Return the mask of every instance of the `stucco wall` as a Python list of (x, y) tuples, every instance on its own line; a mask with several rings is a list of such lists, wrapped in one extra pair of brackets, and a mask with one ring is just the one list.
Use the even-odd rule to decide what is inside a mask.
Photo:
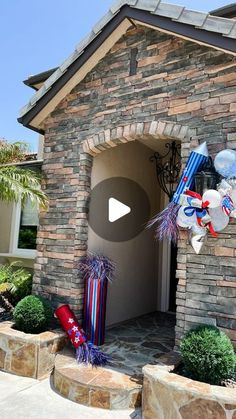
[[(231, 55), (146, 28), (139, 27), (128, 31), (107, 55), (61, 103), (44, 123), (45, 135), (43, 171), (46, 175), (45, 189), (50, 199), (49, 212), (42, 214), (38, 242), (38, 258), (35, 267), (34, 289), (51, 297), (55, 305), (59, 302), (69, 302), (81, 314), (83, 298), (83, 283), (78, 276), (76, 264), (87, 249), (87, 218), (92, 160), (91, 151), (95, 153), (101, 152), (109, 147), (139, 136), (161, 135), (165, 138), (179, 138), (182, 142), (182, 161), (186, 160), (190, 150), (200, 142), (206, 140), (212, 157), (218, 151), (225, 148), (236, 148), (236, 59)], [(209, 238), (200, 256), (195, 254), (188, 244), (187, 234), (183, 234), (179, 242), (178, 266), (177, 275), (179, 279), (177, 299), (176, 343), (187, 329), (198, 323), (209, 323), (219, 325), (236, 341), (235, 277), (236, 273), (235, 259), (236, 227), (233, 222), (217, 240)], [(137, 48), (137, 75), (130, 76), (131, 48)], [(87, 150), (82, 146), (83, 142), (87, 143)]]
[[(142, 314), (151, 312), (157, 310), (158, 252), (158, 244), (154, 239), (154, 234), (153, 230), (145, 230), (133, 239), (122, 242), (111, 242), (99, 237), (89, 226), (88, 243), (88, 249), (92, 251), (105, 254), (115, 262), (116, 266), (116, 279), (112, 285), (109, 285), (108, 291), (107, 310), (107, 325), (113, 324)], [(124, 177), (132, 180), (138, 183), (147, 193), (151, 206), (151, 212), (153, 215), (158, 212), (160, 200), (160, 192), (157, 181), (155, 177), (155, 167), (150, 163), (149, 159), (154, 151), (138, 142), (133, 142), (108, 150), (94, 158), (91, 181), (91, 188), (95, 187), (101, 181), (114, 177)], [(90, 214), (90, 216), (96, 216), (96, 214)], [(135, 207), (131, 209), (135, 212)]]
[(11, 229), (12, 213), (13, 208), (12, 204), (8, 204), (1, 201), (0, 202), (0, 253), (7, 253), (9, 252), (10, 240)]

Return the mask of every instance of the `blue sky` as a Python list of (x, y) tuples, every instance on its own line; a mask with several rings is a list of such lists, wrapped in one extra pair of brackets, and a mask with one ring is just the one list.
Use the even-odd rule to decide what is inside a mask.
[[(37, 149), (38, 134), (22, 126), (16, 121), (19, 110), (29, 99), (33, 91), (21, 82), (30, 75), (36, 74), (59, 65), (71, 53), (78, 42), (107, 11), (113, 0), (32, 0), (0, 0), (0, 9), (1, 22), (0, 29), (1, 48), (0, 83), (0, 136), (12, 141), (21, 140), (27, 141), (31, 146), (32, 151)], [(165, 2), (180, 4), (192, 9), (209, 11), (227, 4), (225, 0), (165, 0)]]

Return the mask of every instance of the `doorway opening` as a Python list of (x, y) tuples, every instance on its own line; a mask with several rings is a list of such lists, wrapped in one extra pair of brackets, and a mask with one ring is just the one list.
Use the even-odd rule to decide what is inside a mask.
[[(175, 311), (175, 299), (177, 282), (175, 277), (177, 258), (176, 249), (170, 247), (169, 243), (161, 243), (155, 240), (154, 228), (148, 229), (144, 227), (140, 233), (126, 241), (110, 241), (100, 236), (89, 225), (88, 244), (88, 250), (94, 252), (103, 254), (113, 260), (116, 266), (115, 281), (108, 288), (106, 322), (107, 327), (121, 324), (149, 313)], [(122, 177), (135, 182), (145, 191), (150, 203), (150, 217), (154, 216), (164, 208), (167, 199), (158, 184), (154, 167), (150, 162), (150, 157), (154, 151), (162, 151), (165, 145), (166, 140), (144, 139), (123, 144), (104, 151), (94, 158), (91, 182), (92, 190), (100, 183), (108, 179)], [(89, 220), (96, 218), (96, 204), (90, 207)], [(113, 191), (111, 191), (111, 197), (116, 199)]]

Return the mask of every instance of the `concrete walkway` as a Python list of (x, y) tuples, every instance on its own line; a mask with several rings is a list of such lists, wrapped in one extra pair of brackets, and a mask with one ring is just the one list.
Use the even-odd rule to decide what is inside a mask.
[(39, 381), (28, 378), (19, 377), (6, 373), (0, 372), (0, 419), (65, 419), (69, 418), (78, 419), (141, 419), (141, 415), (140, 411), (134, 411), (120, 410), (110, 411), (86, 407), (70, 401), (62, 397), (52, 390), (49, 379)]

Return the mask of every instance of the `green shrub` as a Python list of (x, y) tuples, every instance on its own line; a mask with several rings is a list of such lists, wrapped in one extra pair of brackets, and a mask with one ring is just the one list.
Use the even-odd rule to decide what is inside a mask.
[(182, 341), (180, 347), (185, 369), (188, 375), (193, 379), (215, 385), (220, 385), (222, 381), (232, 378), (235, 370), (236, 362), (236, 357), (233, 346), (229, 338), (222, 332), (214, 326), (210, 326), (202, 325), (188, 332)]
[(9, 279), (11, 278), (13, 269), (12, 270), (13, 265), (0, 265), (0, 284), (4, 283), (8, 283), (10, 282)]
[(0, 285), (7, 283), (12, 285), (9, 290), (11, 292), (12, 296), (13, 303), (15, 304), (27, 295), (31, 294), (32, 288), (32, 275), (28, 271), (23, 268), (16, 268), (14, 262), (10, 265), (0, 265)]
[(48, 329), (53, 318), (53, 311), (48, 301), (43, 298), (38, 296), (30, 295), (22, 299), (16, 306), (13, 312), (13, 318), (15, 325), (17, 329), (26, 333), (39, 333), (47, 330)]

